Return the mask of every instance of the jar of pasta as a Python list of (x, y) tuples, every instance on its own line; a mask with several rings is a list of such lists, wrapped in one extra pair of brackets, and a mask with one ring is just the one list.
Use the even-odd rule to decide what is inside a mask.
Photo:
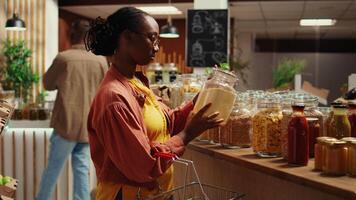
[(252, 132), (252, 117), (250, 112), (247, 108), (247, 100), (243, 95), (239, 95), (236, 99), (233, 110), (227, 123), (225, 126), (221, 127), (220, 134), (221, 143), (224, 147), (229, 148), (238, 148), (236, 147), (243, 148), (250, 147), (251, 143), (250, 139)]
[(254, 116), (252, 122), (253, 129), (252, 140), (252, 147), (254, 151), (258, 156), (263, 157), (277, 157), (281, 155), (281, 140), (280, 142), (281, 134), (281, 121), (283, 117), (279, 98), (274, 95), (268, 95), (259, 101), (258, 106), (258, 111)]

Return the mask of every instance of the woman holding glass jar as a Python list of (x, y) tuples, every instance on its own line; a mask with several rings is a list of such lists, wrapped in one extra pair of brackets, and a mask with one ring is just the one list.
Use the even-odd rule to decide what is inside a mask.
[(146, 65), (152, 61), (159, 49), (159, 28), (157, 22), (145, 12), (132, 7), (126, 7), (118, 10), (106, 19), (97, 18), (92, 24), (86, 38), (87, 49), (98, 55), (110, 56), (112, 64), (100, 86), (92, 105), (88, 120), (88, 126), (91, 155), (95, 165), (98, 181), (96, 199), (135, 199), (138, 194), (144, 199), (157, 193), (159, 189), (168, 190), (172, 188), (172, 159), (154, 157), (157, 152), (173, 153), (179, 156), (183, 154), (185, 146), (192, 140), (206, 130), (220, 125), (223, 120), (218, 118), (219, 113), (213, 113), (208, 116), (204, 115), (211, 104), (205, 106), (195, 114), (189, 114), (193, 108), (194, 100), (175, 110), (171, 110), (158, 99), (149, 88), (147, 78), (141, 73), (136, 72), (136, 65)]

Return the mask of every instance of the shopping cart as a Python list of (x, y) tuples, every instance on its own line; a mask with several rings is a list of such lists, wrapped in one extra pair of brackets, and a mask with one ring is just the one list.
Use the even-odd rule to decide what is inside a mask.
[[(241, 199), (246, 195), (239, 193), (235, 192), (224, 188), (206, 184), (201, 183), (195, 167), (193, 161), (180, 158), (174, 154), (168, 153), (162, 153), (160, 152), (155, 154), (156, 157), (162, 157), (172, 159), (176, 163), (182, 164), (185, 168), (184, 177), (184, 181), (183, 185), (172, 189), (168, 191), (162, 191), (158, 194), (154, 196), (144, 199), (147, 200), (158, 200), (165, 199), (168, 197), (173, 196), (173, 200), (237, 200)], [(193, 174), (196, 181), (188, 182), (188, 175), (189, 167), (193, 168)], [(137, 199), (141, 199), (138, 192)]]

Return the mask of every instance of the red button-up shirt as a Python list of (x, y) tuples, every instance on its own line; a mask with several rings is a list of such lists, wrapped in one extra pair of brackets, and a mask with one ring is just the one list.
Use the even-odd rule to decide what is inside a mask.
[[(143, 117), (142, 109), (145, 100), (145, 96), (137, 91), (129, 84), (128, 79), (123, 76), (112, 66), (105, 76), (98, 90), (95, 98), (92, 104), (88, 119), (88, 127), (91, 156), (95, 166), (97, 177), (99, 181), (107, 181), (115, 183), (149, 187), (155, 184), (156, 179), (165, 172), (171, 164), (171, 160), (153, 157), (153, 152), (172, 152), (178, 155), (182, 155), (184, 151), (184, 145), (182, 139), (174, 135), (183, 130), (188, 116), (193, 107), (193, 103), (191, 102), (175, 110), (171, 110), (158, 99), (161, 107), (164, 111), (168, 124), (167, 124), (172, 137), (166, 143), (159, 143), (148, 139)], [(148, 86), (147, 78), (141, 73), (136, 73), (136, 77)]]

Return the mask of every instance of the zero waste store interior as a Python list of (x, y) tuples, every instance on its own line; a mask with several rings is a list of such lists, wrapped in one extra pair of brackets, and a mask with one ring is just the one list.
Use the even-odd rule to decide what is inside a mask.
[[(50, 121), (56, 93), (45, 90), (42, 81), (43, 75), (51, 65), (57, 54), (71, 48), (70, 32), (71, 24), (78, 19), (92, 20), (100, 16), (104, 19), (122, 7), (131, 6), (144, 10), (155, 18), (160, 27), (159, 50), (151, 64), (136, 68), (145, 73), (155, 94), (170, 108), (175, 108), (199, 95), (195, 106), (200, 107), (210, 102), (214, 105), (212, 112), (219, 111), (224, 119), (224, 126), (208, 130), (186, 146), (185, 154), (180, 158), (194, 162), (198, 180), (189, 161), (187, 166), (179, 159), (174, 162), (174, 189), (171, 193), (175, 199), (190, 199), (194, 197), (217, 200), (230, 199), (322, 199), (327, 200), (356, 199), (356, 17), (356, 0), (286, 0), (280, 1), (266, 0), (262, 1), (242, 0), (115, 0), (1, 0), (0, 5), (0, 68), (1, 72), (0, 105), (0, 199), (34, 200), (38, 191), (42, 174), (47, 162), (52, 131)], [(54, 200), (72, 200), (73, 178), (70, 158), (67, 160), (57, 182), (53, 196)], [(91, 162), (89, 177), (90, 192), (94, 200), (97, 183), (94, 166)], [(32, 53), (16, 57), (16, 51)]]

